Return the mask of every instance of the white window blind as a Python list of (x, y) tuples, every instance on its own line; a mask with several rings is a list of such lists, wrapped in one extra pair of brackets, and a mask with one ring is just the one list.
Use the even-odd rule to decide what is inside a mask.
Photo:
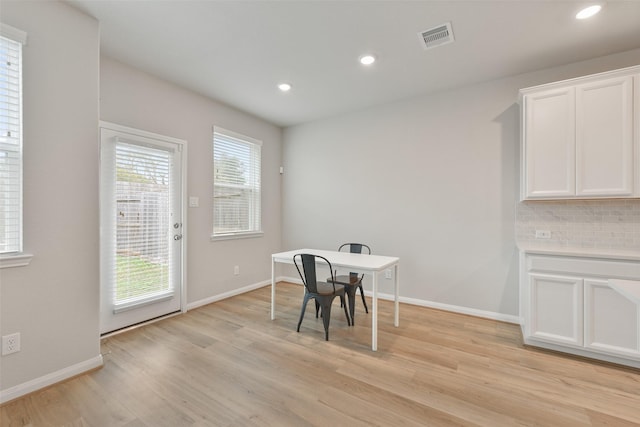
[(213, 237), (229, 237), (249, 235), (261, 232), (261, 141), (256, 140), (215, 126), (213, 138), (214, 176), (213, 213)]
[(171, 236), (170, 213), (171, 188), (170, 184), (171, 162), (171, 152), (123, 142), (118, 140), (115, 149), (116, 182), (112, 202), (115, 209), (115, 240), (115, 283), (113, 299), (116, 307), (143, 298), (155, 297), (172, 291), (170, 277), (171, 260), (170, 253)]
[(26, 35), (20, 31), (2, 24), (0, 34), (0, 254), (18, 253), (22, 251), (22, 118), (22, 84), (21, 77), (22, 55), (22, 44), (26, 39)]

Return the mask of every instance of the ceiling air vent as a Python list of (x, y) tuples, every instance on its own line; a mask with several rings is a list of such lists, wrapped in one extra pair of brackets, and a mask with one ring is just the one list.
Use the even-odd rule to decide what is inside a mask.
[(448, 23), (420, 32), (419, 35), (423, 48), (426, 50), (449, 43), (454, 42), (454, 37), (450, 21)]

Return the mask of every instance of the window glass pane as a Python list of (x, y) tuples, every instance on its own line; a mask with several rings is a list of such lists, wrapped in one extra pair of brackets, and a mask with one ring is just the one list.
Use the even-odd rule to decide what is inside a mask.
[(261, 231), (261, 197), (260, 178), (261, 146), (259, 142), (254, 142), (249, 138), (244, 139), (236, 134), (217, 128), (214, 131), (213, 151), (214, 155), (214, 173), (213, 216), (214, 220), (213, 231), (214, 236), (257, 232)]
[(22, 44), (0, 35), (0, 254), (18, 252), (22, 251), (22, 155), (21, 122), (21, 54)]
[(169, 207), (170, 195), (170, 154), (165, 151), (119, 142), (116, 146), (116, 190), (114, 195), (116, 210), (116, 281), (114, 300), (116, 304), (129, 300), (147, 296), (170, 290), (169, 272), (170, 268), (170, 212)]

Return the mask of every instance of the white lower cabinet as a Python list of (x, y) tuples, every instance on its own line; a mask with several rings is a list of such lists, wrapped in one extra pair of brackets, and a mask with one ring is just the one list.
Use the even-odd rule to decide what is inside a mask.
[(530, 274), (531, 302), (531, 336), (544, 340), (556, 343), (582, 346), (583, 340), (583, 291), (582, 278), (568, 277), (538, 274)]
[(637, 303), (630, 300), (609, 286), (607, 281), (588, 279), (584, 279), (584, 346), (589, 349), (629, 357), (640, 359), (640, 308)]
[(640, 280), (640, 261), (590, 259), (577, 257), (530, 255), (524, 254), (522, 258), (521, 289), (522, 330), (526, 344), (614, 362), (640, 368), (640, 302), (622, 294), (609, 284), (609, 279), (619, 279)]

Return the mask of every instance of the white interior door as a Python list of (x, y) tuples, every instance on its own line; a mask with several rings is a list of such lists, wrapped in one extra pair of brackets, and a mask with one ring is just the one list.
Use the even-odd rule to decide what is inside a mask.
[(184, 148), (183, 141), (115, 125), (105, 124), (101, 129), (101, 180), (100, 187), (101, 235), (101, 333), (110, 332), (181, 310), (183, 290), (183, 234), (182, 159)]

